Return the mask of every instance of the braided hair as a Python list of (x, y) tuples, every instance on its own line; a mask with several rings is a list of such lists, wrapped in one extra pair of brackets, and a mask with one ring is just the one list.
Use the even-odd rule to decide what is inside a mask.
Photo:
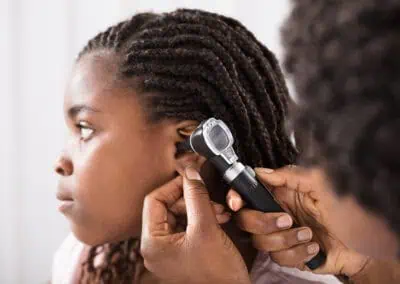
[[(78, 61), (87, 54), (96, 52), (109, 51), (118, 59), (118, 76), (122, 81), (135, 80), (135, 90), (149, 115), (149, 122), (157, 122), (165, 119), (190, 120), (202, 121), (212, 116), (223, 120), (230, 127), (236, 142), (235, 149), (243, 162), (252, 166), (276, 168), (295, 162), (297, 153), (285, 131), (285, 122), (290, 102), (287, 88), (279, 65), (274, 55), (263, 45), (239, 21), (216, 14), (197, 10), (180, 9), (170, 13), (157, 14), (151, 13), (140, 13), (107, 29), (91, 39), (78, 56)], [(108, 244), (105, 250), (106, 257), (102, 267), (94, 267), (94, 260), (99, 251), (99, 247), (93, 247), (90, 252), (81, 279), (95, 279), (105, 283), (132, 283), (135, 272), (135, 263), (140, 257), (137, 251), (137, 241), (131, 239), (117, 244)]]

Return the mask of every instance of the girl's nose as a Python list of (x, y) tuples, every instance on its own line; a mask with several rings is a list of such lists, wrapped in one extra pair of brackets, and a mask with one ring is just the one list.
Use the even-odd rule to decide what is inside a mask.
[(65, 157), (59, 157), (54, 167), (55, 172), (60, 175), (63, 176), (68, 176), (72, 175), (73, 171), (73, 166), (71, 161), (66, 159)]

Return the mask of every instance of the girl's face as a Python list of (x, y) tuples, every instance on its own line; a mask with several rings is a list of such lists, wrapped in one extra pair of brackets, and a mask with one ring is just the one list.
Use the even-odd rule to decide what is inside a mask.
[(123, 240), (140, 234), (143, 201), (146, 194), (174, 177), (178, 168), (182, 166), (183, 161), (175, 157), (176, 143), (182, 140), (177, 130), (192, 122), (179, 122), (166, 121), (155, 124), (149, 124), (135, 94), (130, 89), (118, 87), (113, 76), (116, 72), (115, 57), (98, 53), (85, 55), (75, 66), (65, 94), (64, 110), (66, 122), (69, 130), (68, 141), (56, 165), (56, 172), (61, 176), (57, 196), (61, 201), (60, 210), (69, 220), (74, 234), (86, 244), (94, 245)]

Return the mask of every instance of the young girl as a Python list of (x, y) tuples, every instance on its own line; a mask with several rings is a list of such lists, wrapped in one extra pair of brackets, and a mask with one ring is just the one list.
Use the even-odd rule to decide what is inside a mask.
[[(236, 20), (214, 14), (195, 10), (178, 10), (172, 13), (159, 14), (142, 13), (109, 28), (92, 39), (79, 55), (65, 94), (65, 118), (70, 131), (69, 140), (56, 165), (56, 172), (61, 176), (57, 196), (61, 201), (60, 211), (69, 219), (74, 236), (66, 240), (55, 256), (53, 283), (153, 283), (158, 282), (143, 266), (138, 252), (143, 200), (148, 193), (172, 179), (189, 163), (202, 163), (195, 154), (177, 154), (175, 145), (186, 138), (202, 120), (212, 117), (224, 120), (233, 132), (239, 157), (244, 163), (252, 166), (274, 168), (293, 163), (297, 154), (285, 132), (284, 126), (289, 102), (288, 92), (275, 56)], [(248, 235), (243, 234), (233, 223), (228, 223), (226, 230), (241, 252), (249, 268), (253, 267), (254, 279), (263, 279), (259, 276), (266, 273), (271, 281), (295, 281), (299, 284), (303, 281), (271, 263), (266, 256), (255, 261), (256, 252), (251, 246)], [(216, 201), (223, 202), (227, 190), (213, 174), (213, 170), (208, 168), (205, 172), (208, 187)], [(226, 214), (221, 211), (221, 222), (227, 221)]]

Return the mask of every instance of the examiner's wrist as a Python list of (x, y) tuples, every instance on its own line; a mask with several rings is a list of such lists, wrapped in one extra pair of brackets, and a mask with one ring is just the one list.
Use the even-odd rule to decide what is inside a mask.
[(341, 264), (339, 269), (339, 273), (338, 277), (345, 282), (353, 283), (354, 279), (358, 279), (358, 277), (364, 275), (369, 268), (371, 264), (372, 260), (370, 257), (365, 256), (353, 251), (347, 251), (341, 254), (340, 260)]

